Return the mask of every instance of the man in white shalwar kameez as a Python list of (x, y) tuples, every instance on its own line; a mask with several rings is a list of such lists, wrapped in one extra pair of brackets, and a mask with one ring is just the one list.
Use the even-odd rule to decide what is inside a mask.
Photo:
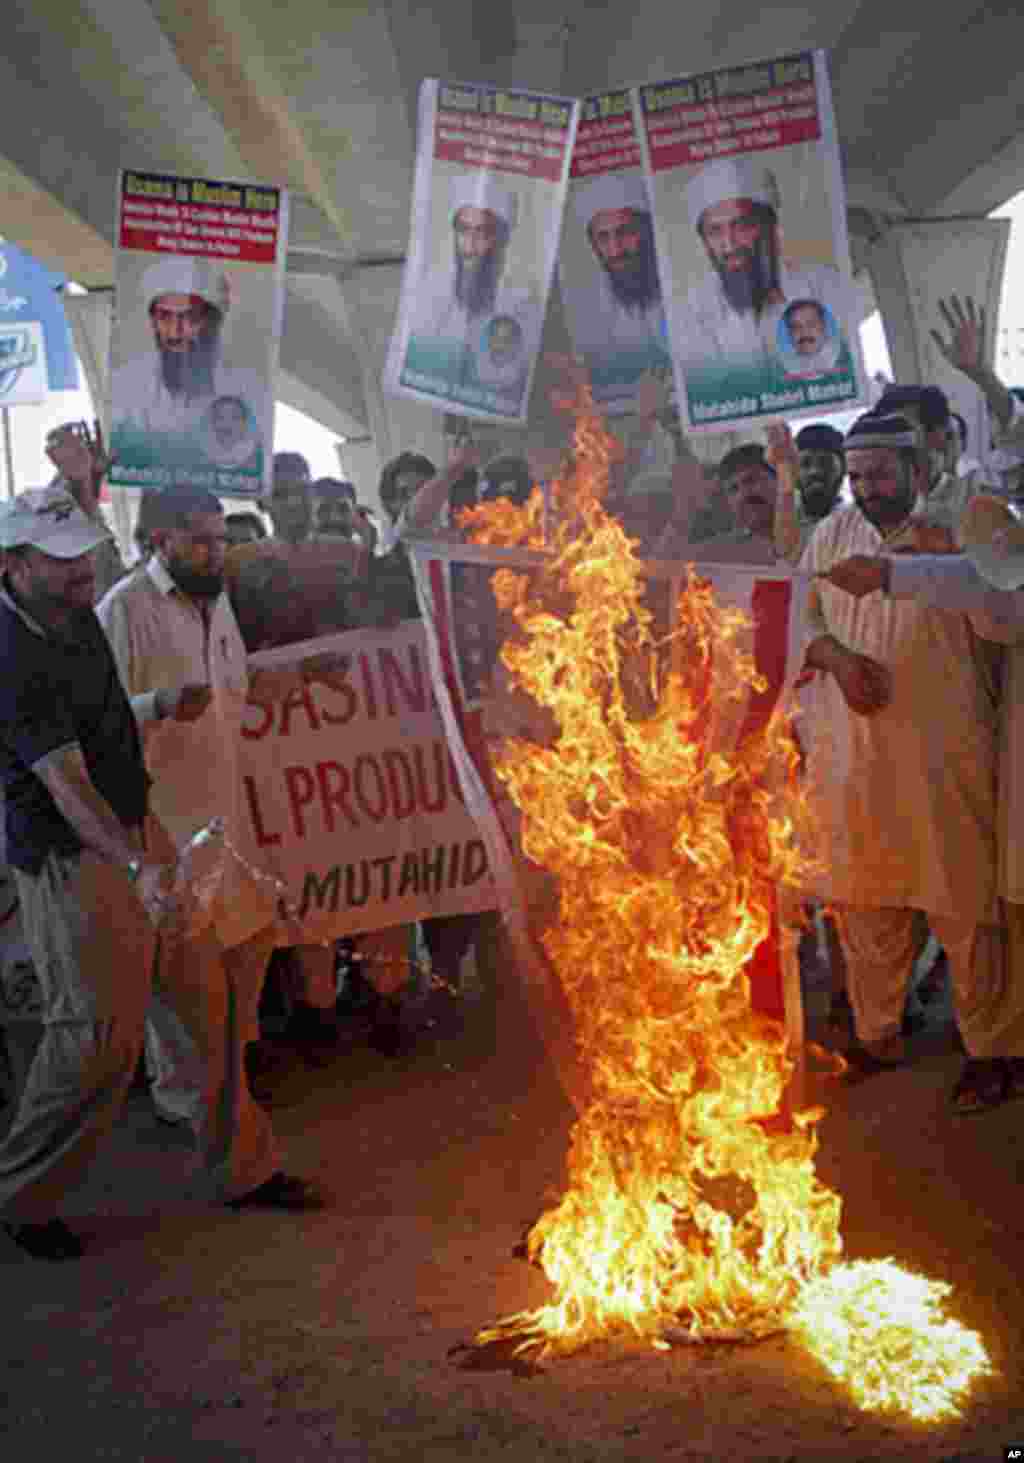
[[(995, 778), (998, 725), (998, 650), (978, 639), (967, 617), (873, 594), (858, 602), (822, 579), (814, 590), (807, 664), (819, 672), (810, 729), (808, 783), (821, 811), (822, 895), (837, 907), (859, 1046), (850, 1053), (857, 1065), (870, 1071), (905, 1060), (900, 1020), (919, 941), (915, 911), (924, 911), (949, 960), (960, 1030), (969, 1054), (983, 1037), (986, 994), (998, 978), (1002, 950), (995, 895)], [(799, 565), (804, 572), (824, 576), (839, 559), (915, 546), (913, 508), (926, 479), (915, 430), (904, 417), (868, 415), (856, 421), (845, 442), (854, 505), (838, 508), (817, 527)]]
[(968, 614), (980, 636), (1009, 646), (1001, 705), (1000, 750), (998, 789), (998, 887), (1002, 899), (1007, 940), (1005, 964), (978, 1011), (969, 1056), (953, 1094), (954, 1112), (982, 1112), (1012, 1097), (1024, 1096), (1024, 844), (1020, 835), (1024, 814), (1024, 526), (1013, 507), (994, 497), (979, 494), (968, 507), (963, 526), (966, 556), (859, 556), (838, 563), (829, 573), (830, 582), (857, 599), (880, 592), (898, 600), (913, 598), (916, 604)]

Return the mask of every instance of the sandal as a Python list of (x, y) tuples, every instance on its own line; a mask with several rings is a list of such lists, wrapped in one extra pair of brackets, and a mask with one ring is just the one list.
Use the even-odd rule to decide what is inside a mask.
[(46, 1223), (15, 1223), (7, 1222), (2, 1224), (3, 1231), (12, 1241), (33, 1258), (54, 1261), (60, 1261), (81, 1258), (85, 1251), (81, 1241), (62, 1220), (56, 1218)]
[(972, 1115), (990, 1110), (1016, 1098), (1024, 1098), (1024, 1063), (1021, 1059), (991, 1058), (986, 1059), (968, 1058), (950, 1096), (950, 1102), (953, 1114), (959, 1116)]
[(877, 1074), (898, 1069), (907, 1065), (907, 1054), (905, 1045), (901, 1039), (889, 1039), (873, 1044), (856, 1043), (840, 1052), (846, 1064), (844, 1080), (850, 1083), (855, 1083)]
[(327, 1198), (316, 1185), (307, 1180), (278, 1171), (256, 1188), (236, 1198), (225, 1201), (228, 1208), (236, 1211), (249, 1208), (265, 1208), (298, 1212), (321, 1209), (327, 1206)]

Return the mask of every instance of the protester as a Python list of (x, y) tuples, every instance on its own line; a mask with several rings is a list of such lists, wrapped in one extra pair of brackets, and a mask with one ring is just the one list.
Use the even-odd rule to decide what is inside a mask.
[(901, 600), (912, 597), (919, 605), (968, 614), (978, 634), (1008, 646), (1007, 669), (1001, 704), (1000, 770), (998, 782), (999, 882), (1007, 939), (1005, 961), (979, 1001), (968, 1057), (952, 1095), (953, 1112), (965, 1114), (988, 1110), (1010, 1098), (1024, 1096), (1024, 855), (1021, 842), (1022, 804), (1021, 748), (1024, 743), (1024, 591), (1024, 532), (1006, 503), (978, 496), (974, 507), (990, 516), (989, 540), (967, 545), (967, 556), (858, 556), (836, 562), (827, 573), (828, 582), (856, 598), (878, 594)]
[(226, 585), (247, 649), (251, 651), (295, 643), (348, 628), (358, 619), (357, 605), (366, 593), (370, 554), (368, 529), (357, 541), (317, 537), (314, 533), (314, 487), (307, 462), (297, 453), (275, 454), (271, 492), (263, 504), (270, 516), (275, 535), (230, 549), (225, 563)]
[(918, 428), (919, 448), (925, 470), (924, 485), (915, 511), (918, 516), (948, 531), (949, 548), (955, 547), (957, 527), (964, 508), (979, 486), (976, 481), (958, 476), (956, 472), (957, 447), (948, 398), (940, 388), (933, 386), (909, 385), (887, 385), (875, 410), (903, 414)]
[(803, 427), (797, 434), (794, 445), (788, 427), (784, 423), (768, 427), (768, 460), (777, 472), (779, 490), (774, 526), (774, 537), (778, 557), (796, 565), (814, 529), (837, 505), (845, 471), (842, 434), (828, 424), (816, 423)]
[(372, 553), (376, 544), (376, 532), (368, 511), (358, 503), (354, 485), (346, 480), (324, 477), (313, 482), (314, 512), (313, 532), (317, 538), (334, 538), (362, 544)]
[(719, 464), (718, 476), (728, 500), (735, 524), (733, 529), (696, 543), (691, 537), (691, 524), (695, 507), (701, 495), (706, 495), (706, 482), (702, 468), (696, 462), (677, 465), (672, 477), (676, 503), (674, 514), (651, 553), (654, 558), (770, 566), (777, 561), (774, 532), (778, 486), (776, 472), (769, 462), (764, 448), (757, 444), (747, 443), (730, 450)]
[[(0, 694), (0, 765), (5, 791), (8, 858), (14, 870), (26, 937), (44, 996), (43, 1037), (11, 1127), (0, 1145), (0, 1210), (8, 1236), (34, 1257), (56, 1260), (80, 1257), (83, 1244), (56, 1215), (62, 1197), (84, 1172), (116, 1118), (136, 1070), (152, 979), (155, 927), (163, 943), (178, 938), (171, 849), (148, 813), (148, 783), (136, 715), (189, 717), (195, 701), (186, 693), (171, 705), (157, 694), (147, 707), (132, 708), (121, 685), (113, 657), (91, 608), (94, 592), (90, 552), (102, 543), (101, 531), (59, 486), (23, 492), (0, 510), (0, 542), (7, 556), (0, 592), (0, 632), (6, 669)], [(269, 1133), (254, 1123), (238, 1128), (219, 1097), (230, 1077), (222, 1024), (208, 1020), (204, 1005), (218, 1003), (218, 992), (197, 990), (173, 961), (159, 971), (163, 994), (207, 1054), (207, 1104), (199, 1132), (207, 1171), (231, 1207), (288, 1205), (293, 1182), (281, 1173)]]
[[(306, 659), (293, 673), (248, 671), (244, 646), (222, 583), (226, 536), (220, 504), (209, 492), (179, 484), (155, 496), (150, 511), (152, 558), (104, 597), (96, 612), (110, 642), (123, 683), (134, 697), (191, 684), (207, 686), (193, 723), (185, 727), (165, 722), (146, 730), (146, 760), (154, 779), (152, 809), (173, 846), (179, 848), (214, 816), (224, 816), (233, 846), (246, 852), (237, 753), (246, 698), (276, 699), (299, 688), (303, 680), (330, 677), (331, 661)], [(253, 1107), (245, 1082), (244, 1048), (259, 1042), (258, 1009), (267, 963), (275, 942), (273, 901), (256, 897), (250, 883), (229, 865), (231, 897), (225, 889), (217, 919), (203, 932), (160, 958), (184, 960), (203, 985), (228, 991), (227, 1043), (233, 1054), (233, 1081), (220, 1100), (239, 1109), (239, 1121), (253, 1121)], [(201, 1056), (160, 999), (153, 1002), (147, 1039), (155, 1103), (167, 1118), (198, 1124), (202, 1113)]]
[[(920, 930), (914, 912), (923, 911), (947, 953), (961, 1035), (970, 1053), (983, 1025), (982, 1014), (1002, 957), (995, 910), (995, 812), (993, 801), (999, 655), (978, 641), (966, 617), (873, 597), (858, 604), (826, 582), (818, 582), (811, 610), (807, 665), (819, 673), (807, 760), (809, 789), (820, 805), (825, 894), (837, 909), (857, 1038), (850, 1060), (866, 1072), (902, 1062), (908, 1055), (900, 1027)], [(836, 508), (816, 527), (799, 566), (806, 572), (824, 576), (840, 558), (916, 547), (915, 502), (928, 480), (915, 429), (905, 417), (870, 413), (858, 419), (846, 437), (846, 457), (854, 504)]]
[(100, 493), (112, 459), (105, 450), (100, 423), (95, 421), (91, 432), (86, 421), (63, 423), (50, 431), (46, 438), (46, 454), (58, 472), (52, 481), (65, 487), (89, 519), (104, 532), (104, 537), (94, 552), (93, 563), (97, 599), (101, 597), (127, 570), (100, 508)]
[(967, 295), (963, 302), (954, 294), (948, 300), (940, 299), (939, 308), (949, 338), (935, 330), (931, 331), (932, 339), (949, 364), (962, 373), (981, 391), (987, 405), (992, 428), (992, 443), (995, 450), (990, 454), (987, 465), (1005, 492), (1012, 494), (1019, 491), (1024, 465), (1024, 395), (1004, 385), (989, 364), (990, 342), (985, 309)]
[(264, 523), (259, 514), (253, 511), (238, 511), (225, 515), (225, 524), (229, 547), (260, 542), (267, 538), (267, 531)]

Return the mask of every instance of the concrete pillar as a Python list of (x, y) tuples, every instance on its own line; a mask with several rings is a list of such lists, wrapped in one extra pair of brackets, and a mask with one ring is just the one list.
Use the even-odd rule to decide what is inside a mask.
[(947, 334), (938, 307), (939, 300), (953, 294), (972, 297), (986, 308), (989, 324), (990, 364), (994, 366), (996, 326), (1011, 221), (1003, 219), (966, 218), (889, 224), (864, 250), (864, 260), (872, 280), (897, 381), (902, 384), (931, 384), (940, 386), (968, 424), (968, 452), (984, 463), (989, 452), (989, 423), (981, 393), (962, 374), (951, 368), (931, 339), (931, 329)]
[(382, 388), (383, 369), (395, 321), (401, 283), (402, 265), (386, 265), (358, 269), (339, 280), (346, 329), (359, 361), (370, 442), (357, 441), (343, 444), (343, 456), (361, 501), (379, 511), (378, 489), (380, 474), (387, 462), (405, 450), (423, 454), (440, 467), (445, 461), (444, 414), (423, 403), (411, 399), (386, 395)]

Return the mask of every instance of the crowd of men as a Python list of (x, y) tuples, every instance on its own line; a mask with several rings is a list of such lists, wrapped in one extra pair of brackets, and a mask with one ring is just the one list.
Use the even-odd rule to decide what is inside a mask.
[[(471, 443), (456, 448), (445, 468), (405, 452), (384, 469), (377, 522), (345, 481), (313, 478), (298, 454), (278, 453), (263, 510), (228, 514), (206, 489), (186, 485), (144, 495), (136, 532), (137, 562), (128, 570), (106, 528), (99, 497), (108, 462), (99, 432), (69, 423), (46, 440), (56, 477), (3, 507), (0, 633), (7, 672), (0, 693), (0, 759), (5, 801), (6, 851), (44, 1004), (41, 1042), (0, 1147), (0, 1214), (6, 1234), (31, 1255), (54, 1260), (80, 1255), (81, 1241), (58, 1216), (61, 1202), (108, 1133), (144, 1060), (156, 1115), (191, 1128), (213, 1195), (232, 1208), (319, 1208), (327, 1199), (314, 1183), (288, 1171), (272, 1130), (270, 1012), (314, 1066), (332, 1060), (340, 1038), (338, 948), (320, 943), (275, 951), (275, 908), (240, 859), (225, 861), (220, 898), (200, 921), (176, 872), (180, 849), (216, 814), (237, 828), (237, 733), (248, 697), (274, 701), (342, 673), (338, 656), (303, 652), (282, 669), (255, 669), (250, 655), (358, 627), (395, 625), (420, 613), (404, 535), (439, 529), (459, 507), (498, 496), (525, 503), (538, 475), (524, 458), (499, 457), (485, 468)], [(954, 1113), (982, 1112), (1024, 1092), (1024, 880), (1015, 832), (1020, 781), (1016, 749), (1024, 627), (1024, 540), (1011, 506), (1024, 460), (1024, 405), (985, 366), (984, 318), (954, 299), (935, 338), (949, 361), (977, 384), (990, 404), (996, 467), (963, 466), (964, 433), (937, 387), (893, 387), (843, 435), (827, 424), (768, 428), (767, 443), (735, 447), (709, 475), (678, 436), (670, 484), (643, 486), (644, 441), (672, 425), (663, 389), (646, 380), (637, 399), (637, 433), (607, 501), (649, 558), (798, 568), (814, 577), (805, 658), (815, 684), (799, 722), (806, 778), (820, 815), (826, 901), (835, 920), (836, 1001), (847, 1001), (854, 1027), (847, 1060), (862, 1074), (908, 1061), (904, 1016), (913, 968), (929, 930), (944, 950), (966, 1062), (951, 1098)], [(396, 1053), (424, 1020), (423, 984), (410, 977), (413, 933), (404, 926), (358, 937), (356, 954), (374, 992), (374, 1044)], [(457, 990), (460, 966), (479, 929), (479, 915), (426, 919), (421, 932), (440, 990)]]

